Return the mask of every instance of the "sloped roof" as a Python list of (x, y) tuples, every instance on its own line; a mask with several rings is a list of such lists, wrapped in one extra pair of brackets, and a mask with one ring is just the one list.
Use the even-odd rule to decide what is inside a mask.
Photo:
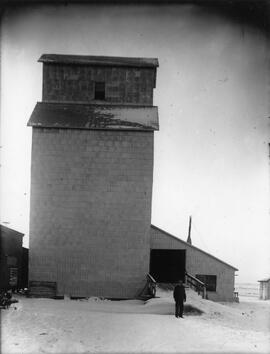
[(2, 235), (2, 231), (4, 233), (17, 235), (18, 236), (23, 237), (24, 235), (24, 234), (13, 229), (7, 227), (1, 224), (0, 225), (0, 232)]
[(258, 282), (266, 282), (270, 281), (270, 277), (268, 277), (261, 280), (258, 280)]
[(227, 266), (235, 270), (236, 271), (238, 271), (238, 269), (212, 255), (199, 248), (194, 246), (195, 245), (190, 244), (183, 240), (161, 229), (154, 225), (151, 225), (151, 228), (155, 229), (159, 231), (169, 237), (171, 237), (180, 242), (185, 244), (188, 247), (190, 247), (205, 254), (206, 255)]
[(154, 58), (148, 58), (126, 57), (103, 56), (73, 55), (47, 54), (43, 54), (38, 61), (45, 63), (54, 63), (82, 65), (87, 65), (110, 66), (135, 67), (150, 67), (155, 68), (159, 66), (158, 59)]
[(100, 129), (113, 130), (111, 129), (124, 130), (136, 130), (151, 131), (159, 129), (158, 120), (158, 111), (156, 106), (138, 106), (116, 105), (101, 105), (85, 104), (63, 103), (58, 103), (38, 102), (28, 122), (28, 126), (44, 128), (58, 128), (81, 129), (87, 129), (91, 130)]

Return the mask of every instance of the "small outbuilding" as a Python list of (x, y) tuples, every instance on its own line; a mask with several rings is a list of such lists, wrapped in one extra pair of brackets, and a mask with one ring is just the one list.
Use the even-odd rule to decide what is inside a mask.
[(194, 246), (190, 243), (182, 240), (151, 224), (151, 230), (150, 273), (158, 283), (173, 283), (180, 279), (186, 281), (187, 277), (196, 281), (198, 280), (205, 284), (206, 290), (206, 296), (209, 300), (218, 301), (237, 301), (234, 290), (235, 273), (238, 269), (232, 266), (210, 254)]
[(24, 234), (14, 230), (0, 224), (0, 290), (5, 290), (9, 289), (16, 290), (27, 286), (27, 277), (28, 265), (27, 256), (28, 250), (22, 247), (23, 238)]
[(260, 280), (259, 281), (260, 285), (259, 294), (259, 298), (263, 300), (269, 300), (270, 298), (270, 277)]

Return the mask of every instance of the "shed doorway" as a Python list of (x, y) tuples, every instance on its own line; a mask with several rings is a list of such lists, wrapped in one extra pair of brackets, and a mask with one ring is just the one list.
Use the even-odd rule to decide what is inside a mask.
[(156, 249), (152, 249), (150, 256), (150, 273), (154, 278), (157, 282), (164, 283), (172, 283), (176, 282), (180, 280), (184, 281), (185, 279), (186, 250)]

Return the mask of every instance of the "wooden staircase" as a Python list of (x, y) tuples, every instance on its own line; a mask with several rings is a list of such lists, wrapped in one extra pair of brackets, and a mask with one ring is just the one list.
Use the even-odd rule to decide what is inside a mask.
[(143, 289), (139, 294), (137, 297), (137, 298), (141, 300), (146, 301), (156, 296), (156, 290), (157, 284), (154, 278), (148, 273), (146, 277), (146, 283)]
[[(156, 296), (157, 287), (160, 286), (163, 288), (166, 285), (167, 290), (173, 290), (175, 285), (176, 284), (170, 283), (157, 283), (155, 279), (150, 275), (152, 274), (147, 274), (146, 279), (146, 283), (143, 289), (138, 295), (136, 298), (141, 300), (146, 301)], [(207, 299), (207, 295), (206, 286), (204, 283), (192, 275), (186, 272), (185, 273), (185, 284), (187, 284), (189, 288), (193, 289), (194, 290), (205, 299)]]
[(186, 282), (189, 286), (189, 287), (196, 291), (199, 294), (197, 295), (201, 295), (203, 299), (207, 299), (207, 296), (206, 285), (201, 281), (195, 277), (186, 272), (185, 273)]

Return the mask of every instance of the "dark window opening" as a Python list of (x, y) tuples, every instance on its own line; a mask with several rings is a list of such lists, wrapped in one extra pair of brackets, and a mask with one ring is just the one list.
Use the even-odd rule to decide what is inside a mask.
[(217, 276), (215, 275), (207, 275), (197, 274), (196, 277), (197, 278), (201, 281), (206, 285), (206, 290), (209, 291), (215, 292), (216, 290)]
[(185, 250), (152, 249), (150, 256), (150, 273), (154, 278), (158, 282), (169, 283), (173, 283), (179, 280), (185, 280), (185, 270), (186, 254)]
[(95, 82), (95, 100), (105, 100), (105, 82)]

